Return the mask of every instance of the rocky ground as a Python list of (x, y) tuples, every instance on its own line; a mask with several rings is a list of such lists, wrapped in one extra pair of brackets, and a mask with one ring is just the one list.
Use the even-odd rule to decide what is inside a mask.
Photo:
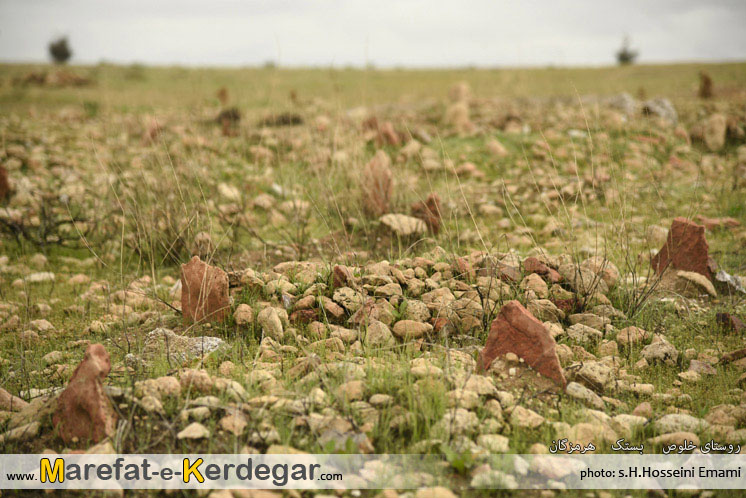
[[(95, 71), (71, 78), (24, 76), (14, 67), (0, 87), (0, 216), (0, 445), (4, 453), (59, 452), (430, 453), (447, 455), (454, 491), (425, 489), (402, 496), (451, 496), (501, 477), (485, 461), (493, 453), (546, 453), (553, 440), (592, 443), (604, 454), (620, 437), (653, 453), (680, 441), (746, 443), (746, 351), (743, 337), (746, 309), (746, 79), (736, 79), (707, 98), (696, 97), (696, 71), (683, 92), (677, 79), (670, 94), (640, 99), (629, 94), (504, 98), (483, 89), (478, 95), (466, 81), (444, 85), (440, 94), (359, 106), (341, 106), (342, 99), (291, 94), (276, 102), (246, 104), (224, 75), (212, 85), (192, 74), (195, 87), (212, 89), (183, 105), (136, 102)], [(145, 95), (169, 97), (163, 82), (149, 84), (147, 69), (130, 68), (122, 77)]]

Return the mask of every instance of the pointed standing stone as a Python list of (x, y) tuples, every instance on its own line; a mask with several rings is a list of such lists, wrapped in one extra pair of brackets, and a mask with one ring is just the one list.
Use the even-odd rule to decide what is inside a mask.
[(375, 217), (380, 216), (388, 212), (389, 205), (393, 190), (393, 175), (390, 168), (391, 161), (385, 151), (379, 150), (372, 159), (368, 162), (363, 171), (361, 188), (362, 192), (363, 204), (364, 211), (370, 216)]
[(229, 284), (227, 274), (221, 269), (202, 262), (198, 256), (194, 256), (187, 264), (181, 265), (181, 302), (183, 319), (185, 323), (200, 322), (204, 320), (215, 321), (222, 321), (228, 316), (230, 309), (230, 304), (228, 292)]
[(6, 169), (0, 164), (0, 201), (5, 200), (10, 197), (11, 189), (8, 177), (8, 173)]
[(478, 366), (480, 370), (487, 370), (496, 357), (511, 352), (524, 359), (525, 363), (541, 374), (553, 380), (564, 387), (566, 382), (555, 348), (556, 344), (549, 332), (532, 314), (517, 301), (513, 300), (506, 303), (502, 308), (498, 316), (492, 323), (489, 334), (484, 348), (479, 355)]
[(424, 202), (422, 201), (412, 204), (411, 211), (413, 216), (424, 221), (428, 228), (432, 233), (437, 235), (440, 229), (442, 216), (441, 205), (440, 199), (437, 193), (431, 193)]
[(103, 379), (109, 374), (111, 367), (109, 355), (102, 344), (91, 344), (86, 350), (84, 358), (76, 368), (67, 387), (58, 397), (56, 410), (52, 418), (53, 424), (62, 440), (69, 444), (75, 438), (80, 441), (90, 441), (97, 443), (107, 436), (112, 436), (116, 429), (117, 415), (103, 389)]
[(709, 248), (705, 235), (705, 227), (682, 217), (676, 217), (673, 222), (664, 245), (658, 253), (652, 259), (651, 263), (657, 274), (661, 274), (668, 268), (699, 273), (711, 280), (713, 276), (712, 265), (708, 252)]

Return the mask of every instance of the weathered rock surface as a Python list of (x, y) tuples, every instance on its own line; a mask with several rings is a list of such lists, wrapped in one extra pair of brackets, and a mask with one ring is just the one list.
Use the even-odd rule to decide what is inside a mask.
[(368, 346), (377, 347), (391, 346), (396, 342), (391, 331), (387, 325), (377, 320), (371, 319), (368, 323), (365, 338), (365, 342)]
[(57, 399), (57, 407), (52, 420), (59, 436), (67, 443), (78, 441), (90, 441), (97, 443), (106, 437), (112, 436), (116, 429), (117, 415), (103, 389), (103, 379), (109, 374), (111, 367), (109, 355), (102, 344), (92, 344), (87, 349), (84, 358), (74, 371), (71, 379), (66, 388)]
[(618, 332), (616, 340), (620, 345), (625, 346), (642, 343), (649, 337), (648, 332), (638, 327), (630, 326), (622, 329)]
[(169, 360), (178, 364), (195, 359), (204, 357), (217, 350), (224, 345), (224, 341), (218, 337), (204, 336), (195, 336), (195, 337), (179, 335), (170, 329), (162, 328), (157, 328), (150, 332), (145, 339), (145, 345), (143, 349), (143, 357), (147, 359), (152, 359), (156, 358), (160, 355), (168, 355)]
[(254, 318), (254, 313), (252, 308), (247, 304), (240, 304), (236, 309), (233, 315), (235, 323), (240, 326), (245, 326), (249, 325), (253, 322)]
[(567, 263), (560, 266), (558, 270), (559, 274), (563, 277), (576, 292), (582, 295), (589, 295), (597, 292), (605, 295), (609, 290), (603, 274), (597, 274), (586, 266), (580, 266), (573, 263)]
[(406, 237), (422, 235), (426, 232), (427, 226), (421, 219), (401, 214), (386, 214), (380, 218), (380, 222), (385, 226), (390, 229), (393, 234), (400, 237)]
[(193, 422), (177, 434), (177, 439), (181, 440), (184, 439), (202, 439), (210, 437), (210, 431), (203, 425), (198, 422)]
[(208, 321), (222, 321), (227, 317), (230, 311), (230, 303), (228, 293), (229, 283), (227, 275), (223, 270), (203, 262), (195, 255), (188, 263), (181, 266), (181, 303), (183, 319), (185, 323)]
[(524, 359), (527, 364), (543, 375), (563, 386), (567, 384), (555, 349), (556, 343), (542, 323), (537, 319), (517, 301), (509, 301), (502, 308), (498, 316), (492, 323), (485, 347), (479, 355), (478, 364), (480, 369), (486, 370), (496, 357), (511, 352)]
[(588, 388), (576, 382), (572, 382), (567, 385), (566, 390), (567, 395), (584, 403), (591, 407), (598, 409), (603, 409), (604, 403), (600, 397)]
[(666, 433), (687, 432), (696, 433), (706, 429), (709, 425), (706, 421), (686, 414), (667, 414), (655, 421), (653, 425), (656, 430), (662, 434)]
[(516, 427), (535, 429), (542, 425), (545, 421), (544, 417), (532, 410), (517, 404), (513, 409), (510, 415), (510, 424)]
[(659, 275), (669, 268), (698, 273), (712, 280), (713, 273), (709, 259), (709, 247), (705, 235), (705, 227), (682, 217), (678, 217), (673, 220), (666, 242), (659, 252), (653, 257), (651, 264)]
[(641, 350), (641, 354), (646, 361), (651, 364), (657, 362), (664, 363), (670, 365), (675, 365), (678, 359), (679, 354), (677, 349), (670, 343), (664, 339), (659, 338)]
[(708, 278), (701, 274), (695, 272), (681, 271), (677, 271), (675, 275), (676, 280), (674, 286), (676, 290), (681, 294), (688, 297), (699, 297), (704, 295), (708, 295), (712, 297), (717, 297), (717, 293), (713, 284)]
[(393, 333), (398, 337), (404, 339), (416, 339), (428, 334), (433, 330), (433, 326), (427, 323), (418, 322), (410, 320), (402, 320), (395, 323), (393, 329)]
[(282, 340), (284, 333), (282, 321), (279, 313), (277, 309), (273, 307), (266, 307), (258, 313), (257, 322), (262, 329), (264, 335), (272, 338), (276, 340)]
[(20, 411), (28, 405), (28, 403), (22, 399), (9, 393), (9, 392), (2, 388), (0, 388), (0, 411), (16, 412)]
[(602, 332), (594, 328), (584, 325), (580, 323), (576, 323), (568, 328), (566, 332), (568, 336), (576, 342), (582, 345), (588, 345), (600, 341), (603, 336)]

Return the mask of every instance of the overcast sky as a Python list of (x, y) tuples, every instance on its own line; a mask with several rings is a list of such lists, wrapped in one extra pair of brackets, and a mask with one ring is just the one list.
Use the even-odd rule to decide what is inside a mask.
[(286, 66), (306, 65), (449, 66), (597, 65), (614, 63), (614, 54), (626, 33), (632, 38), (632, 47), (640, 50), (640, 62), (746, 59), (746, 0), (566, 0), (264, 0), (0, 0), (0, 61), (42, 61), (47, 57), (46, 44), (55, 36), (68, 35), (74, 52), (73, 63), (115, 62), (126, 63), (204, 65), (256, 65), (270, 60)]

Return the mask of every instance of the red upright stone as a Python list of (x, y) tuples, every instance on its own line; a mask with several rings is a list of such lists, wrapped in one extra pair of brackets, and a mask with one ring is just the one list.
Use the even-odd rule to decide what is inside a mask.
[(708, 254), (709, 248), (705, 236), (705, 227), (682, 217), (678, 217), (673, 220), (666, 242), (659, 252), (653, 258), (651, 262), (657, 274), (661, 274), (668, 268), (699, 273), (712, 280), (713, 273), (711, 268), (712, 264)]
[(97, 443), (106, 437), (114, 434), (116, 429), (117, 415), (103, 389), (103, 379), (109, 374), (111, 367), (109, 355), (102, 344), (91, 344), (87, 349), (84, 358), (76, 368), (68, 385), (58, 398), (55, 412), (52, 419), (53, 424), (62, 440), (67, 443), (72, 442), (75, 437), (79, 441), (88, 441)]
[(229, 285), (227, 274), (221, 269), (202, 262), (198, 256), (194, 256), (187, 264), (181, 265), (181, 302), (183, 319), (185, 323), (200, 322), (204, 320), (221, 321), (226, 318), (230, 309), (230, 304), (228, 291)]
[(333, 285), (335, 288), (347, 286), (350, 286), (354, 281), (353, 275), (351, 271), (347, 266), (339, 265), (335, 265), (333, 268)]
[(523, 263), (524, 271), (529, 274), (534, 273), (538, 274), (548, 279), (550, 283), (559, 283), (562, 279), (561, 275), (554, 269), (541, 262), (541, 261), (534, 257), (527, 257)]
[(393, 174), (390, 168), (391, 162), (389, 157), (385, 151), (379, 150), (363, 169), (362, 178), (361, 190), (363, 206), (365, 213), (373, 217), (378, 217), (388, 212), (391, 198), (393, 194)]
[(566, 382), (556, 351), (556, 343), (542, 323), (537, 320), (532, 314), (517, 301), (513, 300), (506, 303), (502, 308), (498, 316), (492, 323), (484, 349), (480, 353), (478, 361), (478, 369), (487, 370), (496, 357), (511, 352), (524, 359), (525, 363), (541, 374), (553, 380), (564, 387)]
[(441, 211), (441, 204), (439, 196), (435, 193), (431, 193), (426, 200), (415, 203), (411, 206), (412, 215), (417, 218), (423, 220), (431, 232), (437, 235), (439, 232), (442, 218)]
[(297, 324), (308, 324), (318, 319), (318, 310), (314, 309), (304, 309), (295, 311), (290, 315), (289, 319), (290, 323)]
[(0, 164), (0, 201), (5, 200), (10, 197), (11, 189), (7, 170)]
[(523, 266), (526, 273), (536, 273), (540, 275), (544, 275), (549, 273), (550, 268), (535, 257), (527, 257), (523, 262)]

